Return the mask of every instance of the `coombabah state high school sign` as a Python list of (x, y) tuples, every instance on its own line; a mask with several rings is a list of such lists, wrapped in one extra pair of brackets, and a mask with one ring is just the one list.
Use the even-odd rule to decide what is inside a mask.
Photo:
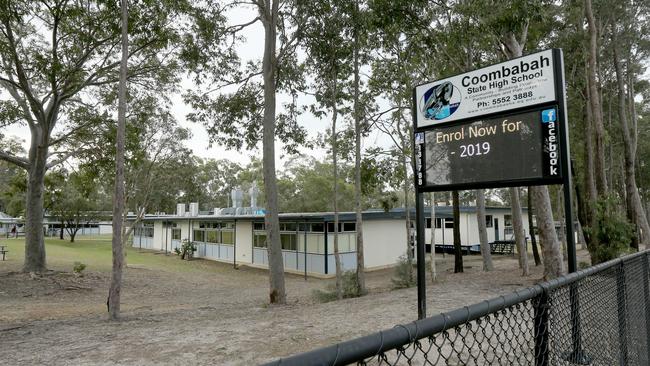
[(563, 183), (563, 154), (568, 153), (562, 57), (561, 50), (553, 49), (529, 55), (445, 79), (417, 86), (414, 91), (414, 110), (416, 170), (416, 185), (420, 191), (429, 191)]

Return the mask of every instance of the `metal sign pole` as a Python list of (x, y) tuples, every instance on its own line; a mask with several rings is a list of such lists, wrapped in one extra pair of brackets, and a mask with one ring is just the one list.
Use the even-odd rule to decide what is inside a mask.
[[(563, 56), (561, 50), (554, 50), (556, 86), (556, 93), (558, 93), (558, 121), (561, 126), (560, 130), (562, 135), (560, 140), (561, 148), (563, 182), (564, 202), (567, 249), (568, 272), (572, 273), (577, 271), (576, 243), (575, 244), (572, 196), (572, 182), (569, 143), (569, 132), (568, 119), (566, 113), (566, 101)], [(572, 349), (565, 355), (565, 359), (572, 363), (582, 365), (587, 365), (591, 364), (591, 359), (582, 348), (581, 333), (579, 296), (578, 291), (578, 282), (575, 282), (570, 285), (569, 291), (570, 303), (570, 317), (572, 341)]]
[(423, 193), (416, 191), (416, 241), (417, 263), (417, 277), (418, 299), (418, 319), (424, 319), (426, 316), (426, 299), (425, 248), (425, 232), (424, 228), (425, 224)]

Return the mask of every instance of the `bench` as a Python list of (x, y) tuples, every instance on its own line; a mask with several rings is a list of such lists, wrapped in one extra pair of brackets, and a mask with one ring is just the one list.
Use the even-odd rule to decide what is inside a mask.
[(514, 255), (515, 241), (513, 240), (498, 240), (490, 243), (491, 253), (494, 254), (505, 254)]

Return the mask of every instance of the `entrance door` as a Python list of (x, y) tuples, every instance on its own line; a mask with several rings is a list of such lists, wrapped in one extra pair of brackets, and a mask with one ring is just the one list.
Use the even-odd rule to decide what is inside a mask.
[(500, 240), (499, 231), (498, 218), (494, 218), (494, 223), (495, 237), (495, 241), (496, 241)]

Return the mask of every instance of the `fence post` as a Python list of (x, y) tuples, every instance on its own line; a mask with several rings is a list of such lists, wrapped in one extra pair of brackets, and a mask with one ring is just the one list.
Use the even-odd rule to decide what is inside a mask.
[(646, 362), (650, 363), (650, 271), (648, 261), (648, 256), (647, 254), (643, 256), (642, 272), (643, 274), (644, 298), (645, 315), (646, 327), (646, 345), (647, 357)]
[(619, 346), (620, 353), (619, 358), (619, 364), (623, 366), (627, 365), (628, 361), (627, 342), (627, 332), (626, 321), (627, 317), (626, 306), (625, 269), (624, 262), (621, 262), (618, 269), (616, 281), (617, 289), (618, 320)]
[(549, 329), (548, 325), (549, 319), (549, 304), (547, 291), (545, 290), (538, 297), (533, 300), (534, 314), (534, 328), (535, 350), (535, 366), (547, 366), (549, 361), (548, 359), (549, 349), (548, 341), (549, 337)]
[(571, 282), (569, 286), (570, 316), (572, 347), (571, 351), (565, 352), (564, 357), (565, 360), (571, 363), (581, 365), (590, 365), (592, 361), (582, 347), (580, 316), (579, 294), (578, 291), (579, 282)]

